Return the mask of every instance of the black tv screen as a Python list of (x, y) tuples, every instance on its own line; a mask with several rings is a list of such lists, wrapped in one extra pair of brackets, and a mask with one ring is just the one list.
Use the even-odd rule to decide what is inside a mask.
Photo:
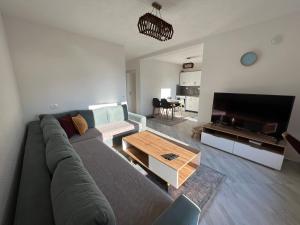
[(267, 95), (246, 94), (224, 93), (215, 93), (214, 96), (213, 106), (211, 122), (216, 123), (220, 123), (226, 125), (233, 126), (236, 128), (243, 129), (275, 137), (277, 140), (281, 140), (282, 135), (287, 129), (295, 98), (295, 96)]

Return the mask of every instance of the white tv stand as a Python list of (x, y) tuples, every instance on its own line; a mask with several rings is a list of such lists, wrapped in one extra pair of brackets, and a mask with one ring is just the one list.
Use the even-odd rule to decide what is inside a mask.
[(201, 135), (201, 141), (202, 143), (233, 154), (275, 169), (280, 170), (283, 162), (285, 150), (285, 143), (283, 142), (277, 143), (272, 137), (264, 135), (253, 133), (253, 132), (236, 129), (232, 127), (221, 125), (217, 125), (210, 123), (203, 126), (203, 131)]

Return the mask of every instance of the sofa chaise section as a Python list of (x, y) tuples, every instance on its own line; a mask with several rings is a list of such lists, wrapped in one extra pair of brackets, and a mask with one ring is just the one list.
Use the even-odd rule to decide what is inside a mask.
[(157, 217), (167, 208), (171, 205), (173, 201), (170, 196), (136, 170), (130, 163), (122, 158), (109, 147), (96, 139), (90, 139), (82, 142), (73, 143), (74, 148), (80, 156), (85, 166), (101, 190), (105, 195), (110, 203), (115, 213), (118, 223), (124, 225), (140, 225), (142, 220), (143, 225), (151, 225)]

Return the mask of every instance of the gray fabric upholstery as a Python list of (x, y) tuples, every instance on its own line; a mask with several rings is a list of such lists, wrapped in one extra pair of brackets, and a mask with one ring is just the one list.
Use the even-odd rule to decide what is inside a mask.
[(53, 116), (55, 118), (59, 118), (68, 115), (72, 116), (76, 116), (77, 114), (81, 114), (85, 119), (87, 122), (89, 128), (93, 128), (95, 127), (95, 123), (94, 119), (93, 112), (92, 110), (74, 110), (72, 111), (64, 112), (56, 114), (46, 115), (48, 114), (43, 114), (39, 115), (40, 120), (42, 120), (46, 117)]
[[(193, 205), (181, 200), (178, 207), (176, 202), (169, 208), (173, 201), (170, 196), (142, 175), (123, 158), (103, 143), (99, 137), (93, 138), (98, 135), (96, 129), (81, 140), (77, 139), (71, 146), (65, 133), (61, 133), (62, 128), (58, 124), (56, 119), (46, 115), (42, 122), (37, 121), (29, 124), (18, 196), (15, 217), (14, 225), (80, 225), (107, 224), (112, 225), (116, 224), (125, 225), (150, 225), (158, 217), (157, 224), (173, 225), (178, 211), (186, 212), (182, 214), (188, 223), (184, 225), (195, 225), (192, 223), (198, 215)], [(52, 183), (49, 169), (53, 174)], [(45, 147), (44, 137), (48, 141)], [(43, 135), (43, 131), (48, 134)], [(47, 168), (47, 162), (50, 168)], [(55, 215), (55, 224), (53, 211)]]
[(141, 174), (125, 160), (102, 142), (97, 139), (91, 139), (81, 142), (73, 143), (73, 146), (80, 156), (85, 166), (95, 181), (97, 185), (104, 194), (110, 203), (117, 219), (117, 224), (124, 225), (150, 225), (172, 202), (171, 197), (150, 181)]
[(98, 139), (102, 140), (102, 134), (95, 128), (90, 128), (92, 129), (88, 129), (86, 133), (82, 135), (76, 135), (70, 138), (70, 142), (73, 143), (74, 143), (87, 140), (93, 138), (100, 138)]
[(109, 203), (101, 191), (100, 191), (95, 183), (81, 163), (79, 163), (71, 158), (69, 158), (62, 161), (58, 166), (54, 174), (51, 185), (51, 196), (55, 221), (56, 225), (115, 225), (116, 223), (114, 214)]
[(42, 119), (40, 124), (43, 129), (45, 127), (43, 126), (50, 125), (59, 125), (59, 124), (58, 120), (54, 117), (50, 115), (46, 115), (48, 116), (44, 116), (43, 119)]
[(74, 150), (68, 139), (68, 138), (63, 135), (55, 135), (50, 137), (46, 145), (46, 160), (48, 168), (51, 174), (53, 174), (58, 164), (58, 163), (67, 158), (72, 157), (78, 161), (82, 161), (78, 155)]
[(61, 136), (61, 135), (66, 137), (67, 139), (67, 134), (65, 132), (59, 124), (58, 125), (56, 124), (46, 124), (43, 128), (43, 135), (45, 143), (47, 143), (47, 141), (51, 138), (49, 137), (56, 136)]
[(159, 216), (153, 224), (154, 225), (198, 225), (201, 209), (197, 206), (185, 196), (183, 195), (182, 195), (178, 197), (168, 209), (164, 211), (164, 213)]
[(54, 225), (54, 221), (52, 211), (50, 195), (50, 183), (51, 181), (45, 159), (45, 147), (42, 132), (39, 121), (29, 123), (25, 147), (21, 177), (18, 194), (14, 225)]

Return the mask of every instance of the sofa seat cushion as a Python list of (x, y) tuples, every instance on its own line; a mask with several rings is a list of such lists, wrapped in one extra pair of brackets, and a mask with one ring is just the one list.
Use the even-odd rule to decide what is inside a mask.
[(126, 133), (127, 132), (135, 129), (135, 127), (133, 124), (126, 121), (121, 121), (119, 122), (109, 123), (109, 124), (98, 126), (97, 128), (100, 132), (102, 135), (102, 140), (104, 141), (110, 139), (111, 139), (115, 136), (122, 133)]
[(136, 132), (140, 131), (142, 129), (142, 125), (139, 123), (135, 121), (129, 120), (127, 122), (132, 124), (133, 125)]
[(60, 163), (55, 171), (51, 184), (51, 196), (55, 221), (56, 225), (116, 225), (116, 220), (114, 214), (110, 205), (103, 193), (99, 189), (92, 178), (82, 164), (79, 163), (70, 158), (64, 160)]
[(75, 135), (71, 138), (69, 139), (70, 143), (74, 143), (83, 141), (93, 138), (97, 138), (101, 140), (102, 140), (102, 135), (99, 131), (99, 130), (95, 128), (90, 128), (92, 129), (88, 129), (85, 134), (81, 135)]
[(85, 141), (74, 143), (73, 146), (81, 158), (83, 163), (95, 181), (100, 190), (102, 191), (110, 203), (115, 214), (118, 225), (150, 225), (173, 201), (170, 196), (136, 170), (130, 163), (121, 157), (110, 148), (98, 139), (90, 139)]

